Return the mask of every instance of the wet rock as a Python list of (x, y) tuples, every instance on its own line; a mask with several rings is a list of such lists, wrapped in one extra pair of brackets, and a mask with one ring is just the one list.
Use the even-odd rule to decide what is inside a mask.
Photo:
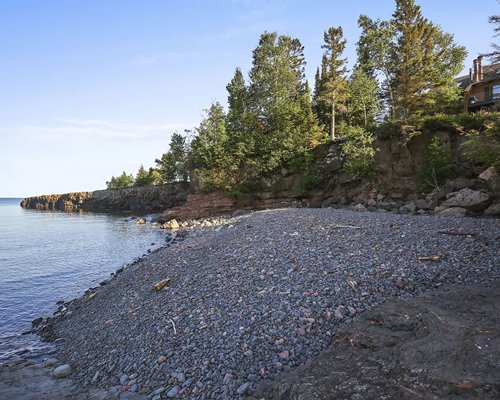
[(136, 221), (136, 224), (143, 225), (146, 223), (145, 219), (140, 219)]

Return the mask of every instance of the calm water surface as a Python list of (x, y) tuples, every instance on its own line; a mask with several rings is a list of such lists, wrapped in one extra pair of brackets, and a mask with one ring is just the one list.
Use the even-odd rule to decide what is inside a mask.
[(149, 225), (137, 225), (130, 215), (117, 215), (76, 212), (72, 213), (26, 210), (19, 206), (20, 199), (0, 199), (0, 357), (20, 346), (34, 346), (37, 340), (33, 335), (19, 336), (20, 332), (25, 331), (31, 327), (31, 322), (35, 317), (51, 315), (57, 308), (56, 304), (57, 300), (68, 300), (80, 296), (88, 288), (97, 284), (118, 268), (132, 261), (143, 254), (149, 249), (160, 247), (165, 241), (165, 236), (162, 231)]

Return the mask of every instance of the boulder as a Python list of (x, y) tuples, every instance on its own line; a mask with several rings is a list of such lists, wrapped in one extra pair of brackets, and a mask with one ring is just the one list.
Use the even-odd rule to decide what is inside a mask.
[(174, 230), (179, 229), (180, 226), (179, 225), (176, 219), (172, 219), (172, 220), (165, 222), (162, 226), (163, 229), (169, 229)]
[(415, 212), (417, 208), (415, 204), (416, 203), (411, 202), (407, 204), (406, 204), (399, 208), (399, 211), (402, 213), (413, 213)]
[(137, 224), (142, 225), (146, 223), (147, 222), (143, 219), (139, 219), (136, 223)]
[(496, 175), (495, 167), (493, 166), (490, 167), (482, 172), (479, 176), (479, 179), (486, 181), (489, 181), (492, 177)]
[(453, 192), (458, 191), (465, 188), (469, 188), (474, 186), (476, 182), (473, 180), (462, 176), (452, 180), (448, 180), (445, 185), (446, 191), (449, 192)]
[(490, 195), (486, 193), (472, 190), (468, 188), (464, 188), (457, 192), (454, 192), (447, 195), (447, 199), (442, 204), (442, 206), (449, 207), (457, 207), (464, 208), (471, 211), (480, 211), (485, 209), (489, 205), (490, 201)]
[(464, 217), (468, 211), (464, 208), (458, 207), (452, 207), (450, 208), (445, 208), (445, 209), (438, 212), (437, 215), (443, 216), (460, 217)]
[[(422, 210), (428, 210), (434, 208), (437, 206), (437, 202), (434, 202), (431, 200), (417, 199), (414, 203), (417, 209)], [(431, 206), (434, 205), (434, 207)]]
[(397, 204), (395, 201), (389, 200), (382, 200), (377, 203), (377, 207), (381, 209), (384, 209), (390, 211), (395, 208), (397, 208)]
[(55, 378), (64, 378), (68, 376), (72, 373), (72, 369), (70, 365), (69, 364), (65, 364), (60, 366), (59, 366), (54, 369), (53, 373)]
[(484, 210), (483, 214), (487, 216), (496, 216), (500, 215), (500, 203), (498, 203), (491, 205), (491, 206)]

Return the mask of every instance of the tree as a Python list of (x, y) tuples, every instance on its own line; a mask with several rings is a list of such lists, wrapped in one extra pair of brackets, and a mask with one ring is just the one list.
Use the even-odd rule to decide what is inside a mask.
[(311, 109), (310, 101), (310, 95), (304, 74), (305, 62), (302, 45), (298, 39), (294, 39), (288, 36), (279, 36), (275, 33), (264, 32), (261, 36), (258, 46), (253, 52), (253, 64), (249, 74), (250, 79), (249, 92), (249, 129), (254, 138), (254, 160), (248, 160), (247, 165), (252, 166), (257, 174), (264, 173), (278, 167), (285, 161), (309, 148), (311, 144), (321, 139), (321, 132)]
[(400, 62), (394, 62), (394, 109), (398, 118), (403, 122), (419, 116), (425, 111), (425, 99), (431, 92), (448, 84), (455, 74), (460, 71), (466, 53), (464, 48), (453, 43), (453, 35), (443, 33), (441, 29), (430, 22), (422, 16), (419, 6), (415, 4), (413, 0), (396, 0), (396, 10), (393, 15), (393, 22), (396, 33), (396, 51), (392, 57)]
[(357, 69), (361, 69), (368, 75), (376, 79), (381, 75), (381, 82), (379, 90), (386, 106), (386, 114), (391, 121), (394, 115), (393, 110), (394, 101), (393, 84), (393, 79), (395, 68), (395, 61), (393, 56), (396, 52), (395, 47), (395, 30), (392, 21), (373, 20), (362, 14), (358, 20), (358, 25), (362, 30), (360, 37), (357, 43)]
[(248, 112), (248, 101), (249, 95), (242, 72), (237, 68), (233, 78), (226, 88), (228, 92), (227, 134), (228, 136), (227, 151), (231, 153), (233, 158), (233, 165), (236, 169), (240, 169), (247, 157), (253, 153), (254, 146), (253, 137), (249, 129), (248, 122), (249, 117)]
[(341, 27), (331, 27), (324, 34), (324, 43), (322, 47), (324, 50), (324, 56), (322, 62), (322, 68), (325, 72), (321, 79), (321, 87), (318, 100), (328, 105), (330, 119), (328, 125), (331, 140), (335, 140), (335, 116), (336, 110), (342, 106), (347, 96), (347, 81), (345, 77), (346, 70), (346, 59), (340, 58), (345, 48), (346, 41), (343, 37), (343, 31)]
[(139, 187), (142, 186), (151, 186), (161, 184), (162, 180), (160, 172), (155, 168), (150, 168), (146, 171), (142, 163), (136, 175), (134, 185)]
[(107, 188), (108, 189), (120, 189), (127, 188), (133, 186), (134, 182), (134, 178), (132, 174), (127, 175), (125, 171), (123, 171), (122, 175), (121, 175), (117, 177), (112, 176), (110, 180), (106, 182)]
[[(489, 58), (491, 63), (499, 63), (500, 61), (500, 47), (497, 43), (493, 43), (491, 44), (493, 51), (491, 52), (483, 55)], [(500, 15), (494, 15), (489, 17), (489, 23), (495, 24), (496, 26), (494, 29), (495, 34), (494, 36), (496, 37), (500, 35)]]
[(168, 152), (164, 153), (161, 158), (155, 160), (160, 174), (164, 183), (170, 183), (178, 181), (187, 183), (188, 177), (186, 139), (187, 138), (176, 132), (174, 132), (171, 138)]
[(357, 67), (354, 71), (348, 83), (348, 113), (349, 123), (353, 125), (362, 127), (366, 129), (373, 125), (378, 111), (379, 93), (377, 81), (362, 69)]
[(216, 101), (205, 111), (207, 115), (202, 121), (196, 130), (197, 135), (193, 140), (191, 146), (191, 157), (193, 165), (197, 168), (202, 188), (206, 190), (217, 189), (225, 189), (230, 187), (232, 183), (231, 174), (231, 155), (227, 148), (228, 141), (227, 122), (227, 117), (222, 106)]
[(138, 171), (136, 175), (135, 182), (135, 186), (146, 186), (148, 185), (147, 181), (148, 177), (148, 173), (145, 169), (143, 165), (141, 164)]

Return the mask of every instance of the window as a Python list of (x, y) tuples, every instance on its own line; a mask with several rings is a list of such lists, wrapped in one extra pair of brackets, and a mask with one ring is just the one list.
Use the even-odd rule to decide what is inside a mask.
[(500, 99), (500, 84), (497, 84), (492, 86), (492, 92), (491, 90), (492, 96), (492, 98), (496, 99)]

